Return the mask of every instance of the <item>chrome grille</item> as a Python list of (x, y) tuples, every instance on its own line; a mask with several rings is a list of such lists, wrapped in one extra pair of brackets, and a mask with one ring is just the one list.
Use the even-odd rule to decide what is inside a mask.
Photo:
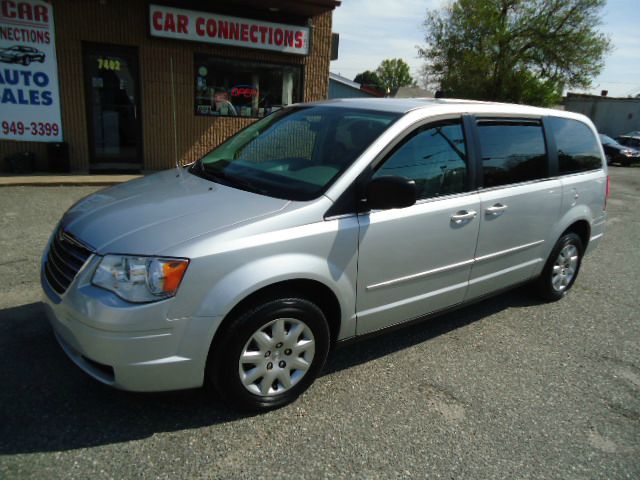
[(63, 294), (92, 253), (89, 249), (76, 240), (69, 234), (59, 229), (56, 233), (50, 245), (44, 265), (44, 273), (47, 280), (52, 289), (59, 294)]

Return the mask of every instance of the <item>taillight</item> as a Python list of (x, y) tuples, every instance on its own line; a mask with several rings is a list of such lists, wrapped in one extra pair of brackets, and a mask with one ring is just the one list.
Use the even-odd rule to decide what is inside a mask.
[(603, 211), (606, 211), (607, 204), (607, 200), (610, 196), (610, 177), (611, 176), (607, 175), (606, 186), (605, 201), (604, 199)]

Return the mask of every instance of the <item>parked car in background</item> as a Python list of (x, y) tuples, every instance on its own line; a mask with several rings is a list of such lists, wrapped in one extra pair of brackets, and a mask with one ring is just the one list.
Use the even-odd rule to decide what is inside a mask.
[[(631, 132), (628, 134), (622, 135), (615, 138), (616, 141), (622, 145), (636, 149), (640, 149), (640, 132)], [(632, 134), (637, 133), (637, 136)]]
[(598, 134), (604, 150), (607, 161), (607, 164), (617, 163), (626, 166), (640, 162), (640, 151), (620, 144), (615, 140), (608, 136), (603, 134)]
[(49, 239), (40, 268), (47, 313), (61, 347), (80, 368), (103, 383), (127, 390), (152, 391), (194, 388), (209, 382), (234, 406), (260, 410), (283, 406), (302, 393), (320, 372), (332, 345), (432, 316), (527, 282), (546, 300), (559, 300), (567, 294), (577, 278), (583, 257), (602, 241), (606, 217), (607, 167), (595, 127), (587, 117), (574, 113), (523, 106), (457, 100), (369, 99), (365, 98), (291, 105), (248, 126), (188, 167), (153, 174), (91, 195), (68, 210)]
[(35, 48), (26, 46), (17, 45), (4, 49), (0, 49), (0, 62), (7, 63), (19, 63), (23, 65), (28, 65), (33, 61), (44, 62), (45, 57), (45, 53)]

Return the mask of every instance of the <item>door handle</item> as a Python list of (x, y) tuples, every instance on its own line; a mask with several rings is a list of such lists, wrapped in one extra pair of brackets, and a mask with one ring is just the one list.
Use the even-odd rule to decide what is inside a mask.
[(467, 221), (471, 220), (477, 216), (477, 212), (472, 210), (468, 211), (466, 210), (462, 210), (457, 212), (451, 216), (451, 221), (456, 224), (460, 224)]
[(486, 207), (485, 213), (488, 215), (496, 216), (502, 214), (508, 207), (509, 206), (499, 203), (497, 203), (492, 206), (487, 208)]

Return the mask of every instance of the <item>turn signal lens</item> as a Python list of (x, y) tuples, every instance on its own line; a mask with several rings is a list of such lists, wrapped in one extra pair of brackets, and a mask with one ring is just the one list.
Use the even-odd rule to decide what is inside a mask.
[(150, 290), (157, 295), (172, 295), (177, 291), (188, 265), (188, 260), (163, 260), (155, 259), (149, 263), (149, 270), (148, 277)]

